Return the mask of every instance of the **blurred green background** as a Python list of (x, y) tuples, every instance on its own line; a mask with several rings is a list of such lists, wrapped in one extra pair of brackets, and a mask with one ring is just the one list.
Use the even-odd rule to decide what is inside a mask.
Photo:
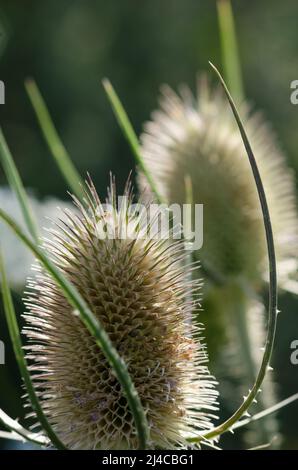
[[(54, 163), (38, 128), (34, 114), (24, 89), (24, 79), (31, 76), (35, 78), (46, 101), (63, 141), (82, 175), (89, 171), (101, 196), (105, 196), (110, 170), (114, 173), (121, 188), (135, 163), (128, 147), (116, 123), (101, 85), (101, 78), (109, 77), (120, 96), (138, 133), (156, 105), (159, 85), (166, 82), (175, 87), (182, 82), (188, 82), (194, 89), (196, 72), (208, 69), (208, 59), (221, 66), (219, 35), (215, 0), (126, 0), (122, 1), (34, 0), (1, 0), (0, 12), (0, 78), (6, 84), (6, 104), (0, 107), (2, 127), (26, 187), (31, 188), (37, 197), (43, 199), (47, 194), (66, 199), (66, 186)], [(251, 102), (261, 108), (276, 130), (293, 168), (298, 173), (298, 107), (290, 103), (290, 83), (298, 77), (298, 34), (297, 29), (298, 3), (291, 0), (236, 0), (233, 2), (246, 92)], [(274, 366), (279, 398), (283, 398), (298, 391), (298, 367), (290, 364), (290, 343), (298, 337), (297, 297), (287, 295), (280, 298), (281, 313), (279, 318), (277, 343), (274, 356)], [(20, 380), (11, 349), (2, 312), (0, 319), (0, 339), (6, 343), (6, 366), (0, 366), (0, 407), (14, 417), (23, 417)], [(279, 419), (285, 448), (298, 448), (298, 403), (279, 412)], [(227, 448), (235, 448), (241, 445), (237, 434), (223, 438), (222, 444)], [(14, 297), (19, 313), (22, 309), (21, 297), (17, 293)], [(0, 187), (7, 183), (0, 169)], [(0, 440), (0, 449), (8, 445)]]

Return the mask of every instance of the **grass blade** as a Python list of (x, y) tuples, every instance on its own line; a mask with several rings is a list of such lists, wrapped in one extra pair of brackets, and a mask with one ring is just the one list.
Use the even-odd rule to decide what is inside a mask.
[(16, 195), (21, 208), (23, 217), (29, 231), (34, 240), (37, 241), (38, 239), (38, 230), (37, 225), (29, 204), (28, 198), (23, 185), (19, 174), (12, 157), (1, 128), (0, 129), (0, 159), (5, 173), (10, 186)]
[(25, 82), (25, 87), (34, 110), (39, 124), (46, 142), (61, 172), (70, 188), (79, 199), (82, 200), (84, 195), (82, 188), (83, 186), (83, 182), (71, 159), (62, 142), (54, 125), (44, 100), (34, 80), (28, 78)]
[(11, 431), (11, 433), (6, 433), (9, 435), (4, 437), (3, 432), (0, 432), (0, 437), (14, 438), (9, 436), (12, 432), (12, 436), (16, 435), (20, 436), (20, 440), (28, 441), (39, 445), (46, 446), (50, 444), (50, 441), (45, 437), (29, 431), (20, 425), (18, 421), (14, 420), (10, 417), (2, 410), (0, 408), (0, 423), (2, 423), (5, 428)]
[(93, 314), (84, 300), (80, 295), (77, 290), (59, 270), (47, 256), (26, 236), (22, 230), (4, 211), (0, 209), (0, 217), (12, 230), (17, 236), (32, 252), (59, 286), (67, 299), (79, 315), (86, 327), (96, 340), (97, 345), (101, 348), (120, 383), (126, 396), (130, 408), (135, 421), (136, 429), (139, 439), (139, 447), (145, 450), (148, 446), (149, 431), (145, 412), (143, 408), (138, 394), (128, 372), (126, 364), (119, 355), (102, 326)]
[(268, 369), (272, 354), (275, 337), (278, 311), (277, 306), (277, 278), (276, 261), (274, 241), (271, 220), (265, 192), (259, 170), (247, 136), (243, 125), (234, 102), (224, 81), (220, 73), (210, 61), (210, 65), (216, 74), (224, 90), (230, 105), (239, 129), (244, 144), (255, 181), (261, 207), (262, 211), (267, 244), (269, 267), (269, 295), (268, 328), (264, 352), (261, 365), (254, 384), (247, 397), (245, 397), (243, 402), (233, 415), (224, 422), (210, 431), (199, 436), (190, 439), (190, 442), (199, 442), (203, 439), (212, 439), (231, 429), (247, 411), (250, 406), (255, 400)]
[(221, 51), (226, 80), (233, 96), (235, 96), (236, 101), (240, 103), (244, 99), (243, 82), (241, 70), (235, 25), (231, 1), (229, 0), (218, 0), (217, 3), (218, 19), (219, 23), (221, 46)]
[(13, 346), (15, 356), (23, 379), (28, 393), (32, 408), (34, 410), (39, 421), (44, 430), (47, 434), (55, 447), (59, 449), (65, 449), (65, 447), (51, 427), (41, 407), (39, 400), (36, 395), (31, 379), (26, 360), (24, 356), (20, 334), (11, 294), (8, 283), (3, 260), (1, 252), (0, 253), (0, 273), (2, 284), (1, 282), (4, 309), (10, 335)]
[[(224, 67), (225, 77), (231, 93), (235, 97), (236, 103), (240, 103), (244, 101), (243, 79), (242, 74), (237, 41), (237, 37), (232, 4), (232, 0), (217, 0), (217, 7), (221, 44), (221, 54)], [(251, 341), (251, 336), (247, 329), (248, 325), (244, 315), (243, 314), (240, 301), (240, 311), (235, 311), (238, 324), (238, 334), (241, 339), (240, 344), (241, 351), (246, 360), (247, 376), (252, 383), (257, 371)], [(274, 427), (274, 423), (266, 423), (265, 419), (259, 425), (255, 432), (260, 435), (260, 440), (267, 441), (271, 439), (268, 435), (268, 428)], [(256, 410), (260, 410), (264, 409), (264, 404), (267, 400), (268, 396), (268, 389), (270, 395), (270, 384), (263, 387), (263, 397), (260, 397), (256, 406)]]
[(131, 123), (125, 110), (121, 102), (112, 85), (108, 79), (104, 79), (102, 83), (116, 118), (122, 131), (130, 146), (132, 152), (135, 158), (137, 163), (140, 167), (146, 178), (148, 182), (152, 192), (156, 197), (158, 202), (162, 204), (162, 199), (159, 193), (152, 177), (145, 163), (141, 153), (140, 148), (138, 137), (135, 133)]

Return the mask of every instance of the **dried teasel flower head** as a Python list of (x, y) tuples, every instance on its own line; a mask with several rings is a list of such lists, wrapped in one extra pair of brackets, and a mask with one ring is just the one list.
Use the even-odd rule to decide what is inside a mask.
[[(198, 254), (203, 264), (225, 279), (241, 277), (256, 285), (260, 285), (264, 279), (268, 279), (267, 266), (267, 253), (262, 216), (255, 185), (239, 132), (227, 101), (219, 89), (213, 90), (204, 78), (198, 81), (197, 97), (194, 97), (186, 86), (182, 87), (180, 96), (164, 85), (159, 108), (152, 115), (152, 121), (146, 123), (141, 139), (143, 156), (160, 194), (170, 203), (184, 203), (186, 199), (184, 179), (186, 175), (190, 177), (192, 185), (193, 203), (204, 203), (204, 245)], [(295, 205), (295, 188), (293, 176), (272, 130), (259, 113), (251, 113), (248, 106), (244, 104), (241, 115), (256, 157), (269, 204), (277, 252), (280, 287), (298, 292), (298, 285), (294, 279), (297, 269), (298, 229), (297, 209)], [(146, 185), (146, 180), (141, 175), (140, 184), (143, 189)]]
[[(66, 210), (66, 222), (57, 226), (52, 232), (54, 239), (45, 243), (45, 248), (55, 263), (79, 291), (107, 332), (113, 344), (126, 362), (147, 416), (152, 447), (186, 447), (186, 436), (196, 429), (210, 429), (217, 396), (214, 379), (208, 374), (206, 349), (199, 338), (201, 327), (190, 322), (191, 311), (198, 302), (199, 282), (190, 280), (190, 271), (194, 268), (185, 266), (186, 253), (183, 242), (145, 237), (139, 210), (133, 209), (130, 185), (126, 189), (124, 201), (117, 205), (114, 183), (111, 184), (107, 207), (103, 207), (91, 182), (86, 193), (87, 209), (75, 200), (79, 214)], [(127, 401), (113, 371), (92, 337), (47, 273), (37, 266), (37, 275), (28, 285), (25, 335), (30, 340), (28, 358), (32, 363), (32, 377), (43, 407), (51, 423), (63, 442), (72, 449), (112, 449), (137, 448), (138, 443), (133, 420)]]

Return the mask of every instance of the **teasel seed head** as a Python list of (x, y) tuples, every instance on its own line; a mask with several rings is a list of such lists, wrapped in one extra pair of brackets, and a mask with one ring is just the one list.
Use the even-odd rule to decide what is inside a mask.
[[(212, 90), (204, 76), (198, 82), (197, 94), (195, 98), (187, 87), (183, 85), (179, 96), (166, 85), (162, 89), (160, 108), (152, 114), (152, 120), (146, 124), (141, 139), (143, 156), (153, 178), (159, 193), (170, 203), (185, 203), (186, 199), (184, 179), (186, 175), (191, 178), (193, 198), (193, 203), (204, 203), (204, 243), (198, 254), (202, 262), (221, 277), (226, 278), (239, 276), (258, 286), (268, 277), (267, 266), (267, 252), (262, 215), (255, 185), (242, 140), (227, 100), (219, 89)], [(295, 203), (295, 186), (292, 171), (287, 167), (286, 160), (270, 127), (259, 112), (251, 113), (248, 105), (244, 104), (241, 110), (242, 119), (257, 160), (268, 201), (274, 233), (277, 255), (280, 286), (298, 292), (295, 276), (297, 271), (298, 227), (297, 209)], [(140, 176), (140, 185), (142, 189), (147, 186), (145, 178)]]
[[(141, 236), (144, 226), (137, 211), (131, 210), (132, 194), (129, 184), (124, 195), (126, 202), (117, 207), (115, 186), (112, 182), (108, 200), (109, 208), (104, 208), (90, 180), (86, 194), (87, 209), (75, 200), (78, 212), (66, 211), (66, 222), (59, 224), (52, 231), (53, 239), (44, 243), (45, 249), (58, 268), (72, 282), (103, 326), (121, 357), (125, 360), (147, 416), (152, 446), (156, 448), (187, 447), (186, 436), (198, 430), (209, 429), (216, 405), (217, 393), (214, 380), (209, 374), (205, 347), (200, 338), (201, 327), (191, 321), (191, 312), (198, 305), (199, 281), (190, 281), (191, 266), (185, 266), (186, 253), (183, 242)], [(138, 444), (133, 418), (126, 399), (114, 373), (95, 341), (51, 278), (40, 266), (36, 266), (36, 277), (28, 283), (25, 333), (29, 341), (28, 359), (31, 363), (33, 381), (46, 415), (63, 442), (71, 449), (136, 449)]]

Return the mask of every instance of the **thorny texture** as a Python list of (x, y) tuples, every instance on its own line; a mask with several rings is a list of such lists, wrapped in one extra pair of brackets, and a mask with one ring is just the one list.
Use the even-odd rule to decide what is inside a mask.
[[(112, 182), (109, 199), (114, 209), (105, 211), (91, 182), (86, 195), (87, 209), (75, 200), (79, 212), (66, 211), (67, 220), (52, 230), (53, 240), (45, 243), (45, 248), (55, 263), (78, 290), (107, 332), (112, 342), (126, 363), (147, 415), (152, 448), (186, 447), (186, 437), (195, 431), (212, 428), (211, 419), (216, 406), (215, 382), (208, 372), (206, 350), (200, 339), (201, 326), (191, 323), (191, 313), (198, 303), (199, 282), (190, 280), (193, 265), (186, 266), (186, 252), (182, 242), (171, 243), (167, 240), (141, 237), (142, 224), (136, 211), (129, 211), (131, 199), (130, 187), (125, 188), (129, 203), (117, 208), (115, 188)], [(26, 303), (27, 308), (25, 333), (29, 340), (28, 353), (33, 381), (45, 412), (62, 441), (71, 449), (114, 449), (137, 448), (138, 443), (132, 415), (120, 385), (107, 361), (93, 338), (53, 281), (40, 266), (36, 266), (37, 273), (34, 279), (29, 281)], [(105, 239), (101, 236), (103, 230), (113, 236)], [(130, 233), (129, 239), (121, 236), (128, 228)]]
[[(194, 97), (186, 86), (182, 86), (180, 96), (166, 86), (163, 87), (160, 102), (160, 108), (152, 114), (152, 120), (146, 124), (141, 139), (143, 156), (161, 196), (171, 204), (187, 202), (184, 179), (187, 174), (192, 182), (193, 203), (204, 203), (204, 243), (199, 255), (202, 263), (223, 278), (242, 277), (254, 286), (259, 286), (264, 279), (268, 279), (267, 264), (267, 254), (262, 215), (254, 182), (241, 138), (227, 101), (218, 88), (213, 92), (204, 77), (198, 81), (197, 97)], [(251, 113), (248, 106), (244, 104), (241, 109), (244, 125), (255, 154), (267, 197), (271, 215), (277, 254), (280, 286), (291, 291), (298, 292), (298, 284), (295, 278), (297, 271), (298, 228), (297, 209), (295, 205), (295, 185), (293, 175), (287, 166), (286, 161), (273, 132), (260, 113)], [(145, 178), (140, 177), (141, 187), (146, 187)]]

